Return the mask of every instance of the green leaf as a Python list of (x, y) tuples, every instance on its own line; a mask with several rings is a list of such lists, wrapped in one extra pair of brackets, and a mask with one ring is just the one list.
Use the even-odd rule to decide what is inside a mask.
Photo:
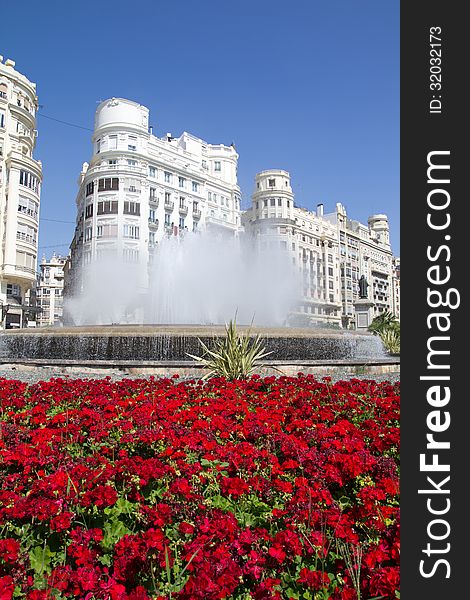
[(47, 545), (44, 546), (36, 546), (30, 549), (29, 553), (30, 563), (32, 568), (35, 572), (39, 576), (44, 573), (51, 574), (51, 561), (55, 553), (51, 551)]

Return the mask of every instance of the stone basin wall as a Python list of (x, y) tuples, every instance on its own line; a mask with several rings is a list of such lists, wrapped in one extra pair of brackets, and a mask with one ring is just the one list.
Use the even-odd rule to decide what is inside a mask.
[[(58, 328), (7, 331), (0, 333), (0, 361), (5, 363), (26, 360), (75, 361), (107, 361), (111, 362), (128, 361), (163, 361), (189, 363), (194, 360), (187, 354), (200, 356), (202, 352), (199, 339), (211, 348), (215, 337), (225, 336), (225, 328), (213, 326), (130, 326), (110, 326)], [(379, 338), (371, 334), (328, 329), (302, 328), (252, 328), (251, 336), (261, 335), (266, 352), (272, 352), (262, 362), (321, 361), (331, 361), (384, 359), (388, 357)], [(245, 333), (248, 328), (238, 327), (240, 333)]]

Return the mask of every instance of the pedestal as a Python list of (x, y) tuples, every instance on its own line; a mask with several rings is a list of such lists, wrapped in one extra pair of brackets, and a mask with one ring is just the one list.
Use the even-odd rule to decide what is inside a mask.
[(373, 318), (372, 316), (373, 312), (372, 311), (373, 303), (367, 299), (358, 299), (354, 304), (355, 311), (356, 317), (356, 329), (362, 331), (366, 331), (371, 323)]

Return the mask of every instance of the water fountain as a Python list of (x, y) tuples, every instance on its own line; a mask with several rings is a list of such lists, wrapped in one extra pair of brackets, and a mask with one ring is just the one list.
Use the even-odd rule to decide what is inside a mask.
[(367, 369), (371, 372), (397, 370), (397, 360), (387, 357), (379, 338), (368, 333), (309, 327), (285, 327), (289, 310), (297, 301), (296, 292), (300, 287), (285, 252), (275, 249), (262, 253), (251, 253), (248, 246), (241, 245), (232, 239), (217, 240), (213, 238), (188, 234), (182, 244), (178, 238), (163, 241), (153, 265), (146, 295), (140, 293), (140, 285), (145, 276), (139, 265), (105, 263), (87, 272), (86, 297), (71, 300), (70, 306), (76, 319), (74, 327), (10, 330), (0, 334), (0, 361), (4, 363), (92, 367), (126, 369), (146, 373), (164, 374), (197, 372), (198, 366), (187, 354), (199, 355), (201, 351), (199, 340), (210, 346), (214, 338), (225, 334), (224, 324), (235, 316), (241, 332), (246, 331), (252, 320), (251, 335), (261, 335), (269, 355), (264, 362), (287, 372), (322, 370), (328, 373), (336, 368)]

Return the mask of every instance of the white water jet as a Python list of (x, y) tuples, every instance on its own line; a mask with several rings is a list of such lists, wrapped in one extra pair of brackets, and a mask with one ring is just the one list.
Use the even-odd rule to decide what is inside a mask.
[(150, 303), (146, 311), (145, 322), (150, 323), (175, 324), (223, 324), (237, 316), (237, 323), (248, 324), (252, 321), (259, 325), (284, 325), (289, 311), (297, 300), (296, 293), (300, 288), (295, 282), (293, 269), (286, 252), (274, 248), (268, 253), (251, 252), (248, 242), (234, 238), (217, 238), (209, 235), (188, 233), (182, 241), (175, 237), (163, 240), (156, 257), (150, 280)]
[(236, 317), (237, 323), (271, 326), (284, 326), (289, 312), (299, 300), (300, 284), (287, 252), (280, 249), (279, 243), (273, 243), (269, 251), (257, 251), (247, 239), (219, 237), (213, 235), (187, 233), (182, 237), (172, 236), (161, 241), (147, 276), (147, 265), (124, 263), (110, 258), (88, 265), (84, 271), (83, 290), (82, 295), (66, 300), (66, 308), (76, 325), (125, 324), (224, 324)]

